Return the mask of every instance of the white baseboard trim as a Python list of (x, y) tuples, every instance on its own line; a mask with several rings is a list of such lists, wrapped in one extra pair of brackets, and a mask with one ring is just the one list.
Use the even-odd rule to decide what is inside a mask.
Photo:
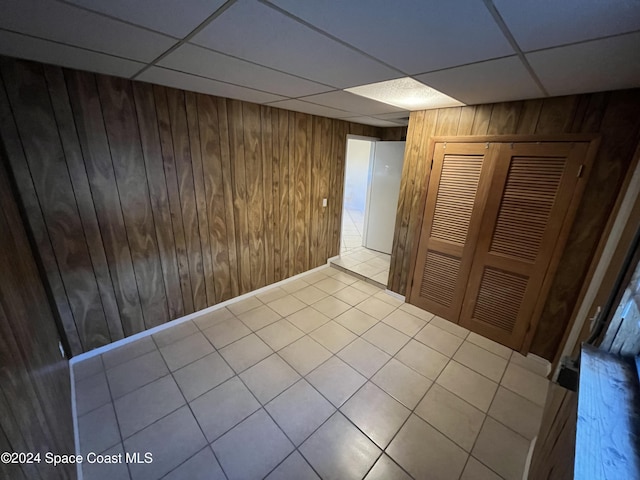
[(406, 300), (405, 296), (399, 294), (388, 289), (385, 289), (385, 293), (386, 293), (395, 298), (402, 301), (402, 302), (406, 302)]
[(280, 281), (214, 305), (163, 324), (116, 341), (82, 354), (73, 357), (69, 360), (70, 370), (74, 364), (88, 359), (154, 334), (209, 313), (213, 312), (224, 307), (269, 290), (304, 277), (315, 272), (326, 269), (329, 263), (326, 264)]
[(528, 480), (530, 467), (531, 467), (531, 463), (533, 454), (537, 440), (537, 436), (532, 439), (532, 440), (530, 444), (528, 453), (526, 458), (525, 465), (523, 472), (522, 480)]

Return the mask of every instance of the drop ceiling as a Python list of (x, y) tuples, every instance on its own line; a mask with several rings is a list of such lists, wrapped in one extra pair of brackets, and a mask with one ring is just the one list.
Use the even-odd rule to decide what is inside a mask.
[(308, 113), (381, 126), (407, 125), (408, 111), (343, 91), (352, 87), (406, 77), (410, 77), (464, 103), (476, 104), (635, 87), (640, 87), (640, 0), (451, 0), (444, 2), (417, 0), (346, 0), (180, 0), (0, 0), (0, 54), (260, 103)]

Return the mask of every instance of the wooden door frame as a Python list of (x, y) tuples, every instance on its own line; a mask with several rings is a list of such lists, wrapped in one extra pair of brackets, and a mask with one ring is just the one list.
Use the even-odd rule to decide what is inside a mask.
[[(593, 162), (600, 144), (601, 134), (567, 134), (545, 135), (510, 135), (452, 136), (431, 136), (428, 141), (426, 162), (433, 162), (436, 143), (519, 143), (585, 142), (589, 143), (582, 173), (583, 181), (577, 183), (553, 252), (538, 295), (528, 328), (519, 351), (524, 355), (528, 352), (534, 337), (545, 302), (563, 252), (592, 169)], [(423, 196), (420, 200), (419, 218), (414, 231), (410, 233), (414, 239), (410, 255), (408, 276), (411, 280), (406, 283), (405, 298), (410, 298), (416, 266), (420, 235), (423, 226), (428, 186)], [(430, 182), (431, 168), (427, 176), (427, 183)], [(548, 274), (553, 271), (553, 275)]]

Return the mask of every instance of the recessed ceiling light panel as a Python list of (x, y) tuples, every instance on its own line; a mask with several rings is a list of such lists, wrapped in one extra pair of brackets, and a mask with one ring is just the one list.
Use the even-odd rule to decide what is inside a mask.
[(429, 109), (460, 106), (465, 104), (409, 77), (397, 79), (365, 85), (344, 89), (348, 92), (382, 102), (411, 111)]

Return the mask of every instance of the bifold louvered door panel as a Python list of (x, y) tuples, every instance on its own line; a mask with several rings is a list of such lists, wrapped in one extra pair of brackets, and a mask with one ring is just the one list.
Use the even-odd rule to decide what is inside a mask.
[(425, 217), (421, 233), (409, 302), (448, 319), (458, 319), (473, 257), (473, 250), (480, 227), (481, 214), (486, 198), (491, 170), (490, 158), (497, 146), (474, 143), (435, 143), (433, 163), (427, 195)]
[(571, 203), (582, 163), (587, 153), (589, 143), (536, 143), (502, 144), (496, 154), (493, 173), (460, 317), (459, 323), (473, 331), (515, 349), (519, 349), (530, 325), (536, 304), (541, 298), (541, 292), (545, 275), (555, 273), (549, 271), (552, 256)]

